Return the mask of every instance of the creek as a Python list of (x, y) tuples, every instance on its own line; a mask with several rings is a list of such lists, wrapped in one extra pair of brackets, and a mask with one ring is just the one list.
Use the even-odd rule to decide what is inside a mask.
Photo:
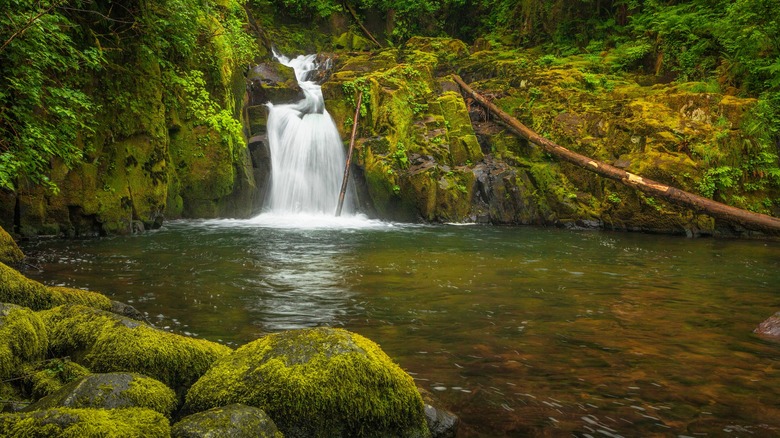
[(755, 326), (780, 308), (780, 247), (772, 242), (720, 240), (603, 232), (576, 232), (556, 229), (442, 225), (428, 226), (386, 223), (353, 216), (336, 221), (301, 219), (298, 223), (249, 220), (174, 221), (151, 233), (86, 240), (42, 240), (27, 242), (22, 248), (42, 265), (43, 271), (26, 274), (48, 284), (90, 288), (138, 307), (158, 327), (236, 346), (276, 331), (325, 325), (345, 328), (373, 339), (427, 390), (463, 419), (460, 436), (776, 436), (780, 431), (780, 343), (753, 335)]
[(676, 237), (509, 227), (399, 224), (370, 220), (354, 212), (348, 195), (344, 217), (334, 217), (345, 156), (342, 141), (322, 102), (320, 87), (306, 79), (315, 57), (279, 58), (295, 68), (306, 98), (295, 104), (269, 105), (268, 131), (272, 158), (272, 186), (265, 212), (250, 220), (173, 221), (150, 233), (79, 241), (43, 240), (27, 242), (23, 248), (43, 269), (26, 274), (47, 284), (90, 288), (137, 307), (159, 328), (237, 346), (281, 330), (321, 326), (343, 327), (374, 340), (425, 388), (462, 419), (460, 437), (533, 436), (745, 436), (780, 435), (780, 343), (752, 335), (755, 326), (780, 308), (780, 247), (775, 242), (682, 239)]

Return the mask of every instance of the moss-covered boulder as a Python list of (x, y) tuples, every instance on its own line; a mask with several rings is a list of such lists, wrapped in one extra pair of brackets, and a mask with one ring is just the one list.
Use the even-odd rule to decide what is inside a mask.
[(33, 399), (37, 400), (53, 393), (57, 391), (67, 384), (91, 374), (89, 370), (83, 366), (66, 358), (56, 358), (38, 362), (31, 362), (23, 364), (23, 374), (25, 377), (23, 382), (26, 392), (31, 395)]
[(108, 310), (112, 309), (112, 301), (104, 295), (94, 292), (84, 290), (62, 287), (49, 287), (26, 277), (14, 269), (0, 262), (0, 302), (11, 303), (37, 310), (47, 309), (64, 304), (80, 304), (101, 309)]
[(45, 356), (49, 345), (48, 331), (43, 319), (33, 311), (13, 304), (0, 303), (0, 380), (12, 377), (18, 377), (20, 365), (25, 362), (42, 360)]
[(137, 321), (93, 308), (77, 305), (67, 305), (41, 312), (50, 333), (50, 351), (57, 357), (69, 356), (94, 372), (107, 372), (124, 371), (140, 373), (157, 379), (178, 391), (188, 387), (207, 371), (214, 361), (230, 353), (229, 347), (205, 340), (191, 338), (159, 330)]
[(52, 409), (10, 414), (0, 414), (0, 436), (11, 438), (44, 437), (112, 438), (168, 438), (170, 434), (170, 427), (167, 419), (161, 414), (152, 410), (140, 408), (115, 409), (111, 410), (95, 409), (54, 408)]
[(411, 377), (399, 367), (373, 342), (359, 335), (341, 329), (317, 328), (283, 332), (267, 336), (241, 347), (215, 364), (189, 391), (186, 398), (185, 411), (194, 412), (234, 403), (242, 403), (261, 408), (269, 414), (286, 437), (343, 436), (428, 436), (422, 400)]
[(41, 399), (27, 407), (25, 411), (43, 410), (57, 407), (76, 408), (89, 408), (110, 409), (134, 407), (151, 409), (164, 415), (170, 417), (177, 405), (176, 393), (164, 384), (154, 379), (135, 373), (101, 373), (89, 375), (68, 384), (57, 391)]
[(282, 438), (283, 434), (278, 429), (273, 421), (262, 409), (241, 404), (232, 404), (227, 406), (214, 408), (185, 417), (172, 426), (171, 433), (172, 438)]
[(21, 251), (12, 237), (0, 226), (0, 263), (13, 265), (19, 263), (24, 259), (24, 255)]

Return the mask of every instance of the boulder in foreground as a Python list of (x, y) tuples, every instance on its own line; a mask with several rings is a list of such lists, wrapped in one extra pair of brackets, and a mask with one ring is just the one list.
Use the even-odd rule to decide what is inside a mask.
[(337, 437), (342, 436), (362, 437), (367, 436), (428, 437), (430, 433), (427, 428), (422, 399), (411, 377), (397, 365), (373, 342), (361, 336), (341, 329), (317, 328), (283, 332), (270, 335), (240, 347), (232, 354), (218, 361), (187, 393), (185, 408), (186, 412), (196, 412), (233, 403), (241, 403), (264, 409), (287, 438), (319, 436)]

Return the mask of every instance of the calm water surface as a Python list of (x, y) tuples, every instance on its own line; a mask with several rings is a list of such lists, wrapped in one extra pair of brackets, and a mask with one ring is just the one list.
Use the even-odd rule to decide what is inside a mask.
[(134, 305), (159, 327), (237, 346), (272, 332), (300, 327), (341, 326), (371, 338), (463, 421), (459, 436), (780, 436), (780, 343), (751, 334), (757, 324), (780, 309), (780, 244), (547, 229), (474, 226), (412, 226), (363, 221), (355, 225), (302, 229), (248, 221), (169, 222), (163, 229), (142, 235), (82, 241), (49, 240), (28, 243), (23, 249), (39, 259), (44, 271), (26, 274), (50, 284), (89, 288)]

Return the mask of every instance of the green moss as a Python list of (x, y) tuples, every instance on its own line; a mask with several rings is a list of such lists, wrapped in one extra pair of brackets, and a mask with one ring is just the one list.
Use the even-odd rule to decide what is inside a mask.
[(0, 414), (0, 435), (11, 438), (34, 437), (93, 438), (166, 438), (170, 437), (170, 427), (166, 418), (159, 413), (151, 410), (139, 408), (116, 409), (112, 410), (56, 408), (47, 410), (10, 414)]
[(173, 438), (193, 438), (207, 436), (273, 438), (283, 438), (283, 434), (279, 431), (271, 418), (261, 409), (241, 404), (232, 404), (227, 406), (214, 408), (185, 417), (178, 422), (172, 427), (171, 434)]
[(157, 380), (135, 373), (105, 373), (88, 375), (69, 383), (58, 390), (33, 404), (26, 410), (40, 410), (59, 407), (76, 408), (89, 408), (112, 409), (133, 407), (150, 409), (170, 417), (177, 405), (177, 398), (173, 390)]
[(0, 262), (0, 302), (12, 303), (35, 310), (47, 309), (64, 304), (82, 304), (105, 310), (111, 309), (111, 300), (103, 295), (95, 292), (63, 287), (48, 287), (36, 281), (27, 278), (17, 271)]
[(338, 329), (319, 328), (276, 333), (245, 345), (220, 361), (190, 389), (187, 395), (185, 409), (189, 411), (197, 411), (233, 403), (243, 403), (264, 409), (274, 420), (286, 436), (379, 436), (387, 434), (394, 436), (427, 436), (422, 400), (410, 376), (401, 370), (376, 344), (361, 336)]
[(21, 251), (12, 237), (0, 226), (0, 263), (9, 264), (15, 264), (19, 263), (24, 259), (24, 255)]
[(43, 359), (47, 351), (49, 344), (48, 332), (43, 319), (37, 314), (30, 310), (16, 305), (0, 303), (0, 380), (20, 374), (19, 367), (24, 362), (35, 361)]
[(52, 359), (38, 362), (28, 363), (23, 366), (23, 374), (26, 376), (24, 384), (29, 388), (29, 392), (34, 399), (39, 399), (53, 393), (68, 383), (91, 374), (88, 369), (77, 363), (66, 358), (64, 359)]
[(99, 310), (77, 305), (58, 307), (41, 313), (50, 329), (52, 353), (59, 356), (69, 356), (95, 372), (129, 371), (141, 373), (159, 380), (177, 390), (187, 388), (203, 374), (215, 360), (229, 353), (231, 348), (204, 340), (190, 338), (158, 330), (139, 322)]

